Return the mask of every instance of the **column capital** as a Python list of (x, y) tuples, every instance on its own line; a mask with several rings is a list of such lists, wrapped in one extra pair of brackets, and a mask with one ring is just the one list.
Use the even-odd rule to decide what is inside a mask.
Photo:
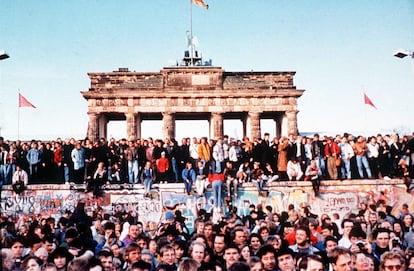
[(294, 109), (285, 111), (287, 115), (288, 114), (297, 114), (300, 112), (297, 110), (292, 110)]
[(249, 111), (248, 114), (250, 117), (260, 117), (260, 116), (262, 112), (258, 111)]

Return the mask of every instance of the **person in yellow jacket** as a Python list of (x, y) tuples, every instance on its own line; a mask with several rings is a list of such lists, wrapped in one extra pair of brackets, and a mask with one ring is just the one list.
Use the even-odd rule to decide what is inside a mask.
[(206, 137), (202, 137), (198, 146), (197, 150), (199, 155), (199, 159), (207, 163), (210, 161), (211, 157), (210, 147), (207, 142), (207, 138)]

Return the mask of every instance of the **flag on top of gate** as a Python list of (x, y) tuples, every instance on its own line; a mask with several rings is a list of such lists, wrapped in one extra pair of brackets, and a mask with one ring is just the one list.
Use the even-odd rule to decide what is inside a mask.
[(364, 103), (367, 105), (369, 105), (376, 109), (377, 109), (376, 107), (370, 98), (364, 93)]
[(191, 0), (193, 4), (194, 4), (198, 5), (207, 9), (209, 8), (209, 5), (205, 4), (203, 0)]
[(19, 102), (19, 107), (29, 107), (36, 108), (36, 106), (35, 106), (30, 102), (20, 93), (19, 94), (18, 98)]

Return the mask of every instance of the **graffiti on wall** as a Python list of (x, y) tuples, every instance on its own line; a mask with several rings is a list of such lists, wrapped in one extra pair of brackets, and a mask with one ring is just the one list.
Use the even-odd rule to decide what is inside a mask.
[(123, 212), (125, 211), (131, 214), (133, 217), (137, 217), (139, 221), (143, 222), (144, 226), (149, 221), (159, 222), (161, 217), (162, 212), (162, 208), (161, 201), (156, 198), (153, 199), (144, 197), (144, 193), (140, 193), (136, 194), (127, 194), (123, 195), (117, 194), (111, 194), (110, 197), (111, 209), (114, 214)]
[[(317, 214), (326, 213), (331, 216), (336, 212), (342, 217), (351, 212), (356, 213), (361, 203), (372, 204), (381, 201), (393, 207), (393, 214), (398, 217), (402, 204), (408, 204), (410, 210), (414, 211), (413, 193), (407, 193), (405, 185), (369, 184), (359, 183), (343, 185), (339, 183), (334, 186), (327, 186), (321, 187), (321, 194), (316, 198), (310, 187), (292, 186), (288, 187), (276, 186), (266, 195), (261, 195), (252, 187), (239, 189), (238, 200), (232, 202), (232, 205), (237, 207), (239, 216), (249, 215), (249, 205), (261, 203), (263, 207), (270, 205), (274, 211), (279, 213), (286, 210), (289, 204), (293, 204), (296, 208), (304, 204), (310, 205), (312, 212)], [(207, 191), (204, 197), (193, 195), (189, 196), (180, 189), (176, 191), (160, 191), (155, 198), (145, 198), (142, 191), (132, 190), (105, 190), (105, 200), (97, 204), (107, 212), (113, 214), (125, 211), (130, 212), (144, 223), (150, 221), (159, 222), (166, 210), (180, 210), (186, 219), (186, 224), (189, 229), (193, 229), (198, 210), (205, 209), (208, 213), (212, 210), (214, 202), (211, 191)], [(58, 217), (67, 210), (73, 211), (78, 201), (85, 196), (83, 192), (67, 189), (63, 186), (56, 185), (52, 187), (45, 186), (35, 190), (28, 189), (19, 196), (9, 189), (4, 189), (1, 194), (0, 209), (1, 214), (9, 216), (22, 215), (36, 215)], [(229, 212), (229, 207), (226, 201), (224, 213)]]
[(48, 190), (26, 190), (21, 194), (19, 195), (9, 190), (2, 191), (2, 195), (0, 203), (0, 209), (1, 213), (9, 216), (25, 214), (32, 214), (44, 216), (55, 216), (59, 214), (63, 214), (67, 209), (73, 211), (78, 200), (80, 199), (81, 195), (70, 190), (59, 190), (52, 189)]

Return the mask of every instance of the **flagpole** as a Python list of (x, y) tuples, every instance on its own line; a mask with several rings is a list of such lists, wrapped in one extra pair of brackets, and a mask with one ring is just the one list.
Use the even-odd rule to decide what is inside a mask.
[(193, 60), (193, 54), (194, 56), (193, 47), (193, 37), (192, 20), (192, 0), (189, 0), (190, 4), (190, 52), (191, 66), (193, 66), (194, 65)]
[(17, 140), (21, 139), (20, 138), (19, 136), (20, 134), (20, 100), (19, 93), (20, 95), (20, 91), (19, 89), (18, 96), (18, 112), (17, 127)]

